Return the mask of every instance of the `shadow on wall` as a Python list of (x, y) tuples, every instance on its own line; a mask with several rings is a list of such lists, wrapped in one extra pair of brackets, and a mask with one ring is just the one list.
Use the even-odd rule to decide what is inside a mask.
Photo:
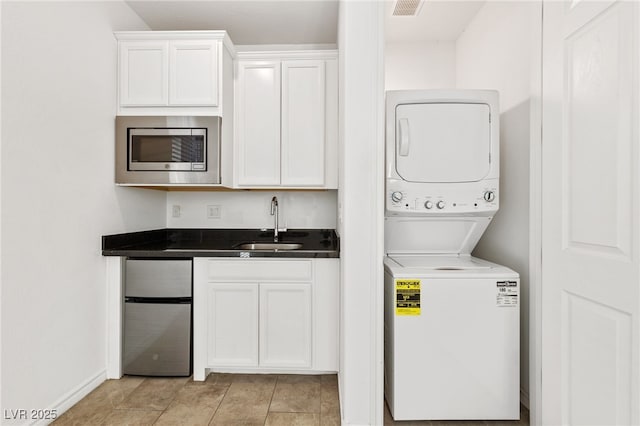
[(530, 135), (530, 101), (527, 100), (500, 114), (500, 208), (472, 255), (509, 267), (520, 274), (521, 284), (521, 305), (520, 309), (521, 325), (521, 388), (527, 396), (529, 387), (529, 340), (529, 217)]
[(113, 223), (121, 224), (122, 228), (111, 231), (114, 233), (138, 231), (162, 228), (166, 227), (166, 195), (165, 191), (148, 189), (116, 186), (114, 183), (114, 192), (116, 201), (117, 209), (113, 214), (119, 215), (118, 220)]
[[(500, 208), (487, 230), (481, 239), (473, 254), (508, 266), (522, 274), (521, 266), (528, 266), (529, 214), (529, 180), (530, 118), (530, 103), (528, 100), (500, 114)], [(527, 250), (514, 250), (514, 244)]]

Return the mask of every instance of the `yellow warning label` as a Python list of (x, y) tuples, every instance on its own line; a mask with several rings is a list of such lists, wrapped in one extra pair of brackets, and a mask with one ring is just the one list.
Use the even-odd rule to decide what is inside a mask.
[(396, 297), (396, 315), (401, 316), (416, 316), (421, 314), (420, 301), (420, 292), (421, 280), (417, 279), (395, 279)]

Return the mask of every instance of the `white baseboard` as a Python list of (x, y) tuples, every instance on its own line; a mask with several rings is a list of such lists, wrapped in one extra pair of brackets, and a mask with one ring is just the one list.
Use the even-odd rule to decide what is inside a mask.
[[(49, 410), (55, 410), (58, 418), (61, 415), (82, 399), (106, 380), (106, 371), (102, 370), (76, 387), (76, 388), (64, 395), (57, 401), (49, 407)], [(49, 420), (38, 420), (31, 424), (34, 425), (46, 425), (52, 422)]]
[(523, 389), (521, 389), (520, 392), (520, 400), (521, 404), (525, 406), (528, 409), (530, 409), (530, 405), (529, 394)]
[(339, 402), (340, 414), (341, 420), (340, 418), (341, 425), (346, 425), (346, 423), (344, 419), (344, 409), (345, 405), (344, 400), (344, 396), (342, 388), (341, 372), (339, 370), (338, 373), (338, 398)]
[(318, 375), (337, 374), (337, 371), (323, 370), (315, 370), (276, 368), (270, 368), (258, 367), (254, 368), (244, 367), (245, 368), (237, 367), (229, 367), (225, 368), (221, 367), (216, 367), (212, 368), (207, 368), (205, 374), (205, 379), (208, 374), (213, 373), (249, 374), (282, 374), (280, 375), (288, 374), (311, 375)]

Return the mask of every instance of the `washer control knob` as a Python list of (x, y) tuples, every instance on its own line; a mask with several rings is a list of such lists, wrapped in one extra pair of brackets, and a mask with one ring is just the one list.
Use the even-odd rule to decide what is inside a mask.
[(493, 202), (495, 199), (495, 193), (492, 191), (486, 191), (483, 197), (486, 202)]
[(443, 209), (445, 206), (445, 202), (441, 200), (436, 203), (436, 207), (439, 209)]
[(424, 204), (424, 207), (427, 209), (432, 209), (433, 205), (434, 204), (430, 201), (426, 201)]
[(401, 192), (397, 191), (396, 191), (392, 193), (391, 196), (392, 201), (396, 202), (400, 202), (403, 198), (403, 194)]

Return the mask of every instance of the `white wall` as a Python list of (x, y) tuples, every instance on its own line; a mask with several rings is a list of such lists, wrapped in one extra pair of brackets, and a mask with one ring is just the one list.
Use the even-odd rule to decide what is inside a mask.
[(383, 2), (340, 0), (338, 33), (340, 78), (340, 176), (338, 200), (339, 206), (338, 225), (341, 235), (341, 320), (339, 384), (342, 420), (345, 425), (383, 424), (383, 271), (382, 267), (383, 253), (384, 145), (383, 133), (384, 119), (383, 99), (384, 85)]
[[(0, 409), (4, 408), (1, 389), (3, 381), (2, 380), (2, 353), (1, 349), (2, 341), (2, 302), (3, 298), (2, 293), (2, 244), (1, 245), (2, 237), (2, 172), (1, 174), (2, 154), (1, 144), (2, 138), (2, 83), (0, 86)], [(0, 84), (2, 79), (2, 57), (1, 53), (2, 39), (2, 32), (0, 27)], [(2, 22), (2, 17), (3, 3), (0, 1), (0, 26)]]
[[(167, 226), (173, 228), (272, 228), (274, 224), (274, 217), (270, 215), (271, 198), (277, 195), (279, 208), (279, 226), (290, 228), (336, 228), (337, 202), (337, 190), (322, 191), (260, 191), (183, 192), (167, 192)], [(221, 215), (220, 219), (207, 219), (207, 209), (209, 205), (220, 206)], [(174, 218), (172, 214), (174, 205), (180, 206), (180, 218)]]
[(41, 409), (64, 406), (66, 398), (83, 385), (101, 380), (105, 370), (106, 315), (105, 260), (101, 255), (101, 234), (165, 227), (165, 192), (114, 187), (114, 126), (116, 83), (116, 43), (113, 30), (146, 29), (142, 21), (122, 2), (2, 2), (2, 143), (1, 147), (2, 259), (2, 303), (1, 311), (2, 409)]
[(541, 6), (540, 2), (514, 2), (487, 2), (478, 13), (457, 41), (457, 85), (461, 88), (497, 89), (500, 93), (501, 120), (500, 125), (501, 153), (500, 188), (501, 198), (499, 211), (475, 250), (474, 255), (508, 266), (521, 275), (521, 386), (526, 402), (528, 398), (529, 386), (529, 190), (530, 106), (532, 76), (531, 61), (533, 45), (534, 25), (540, 25), (537, 11)]
[(456, 41), (418, 41), (416, 42), (386, 42), (385, 47), (385, 90), (430, 89), (454, 88), (456, 84)]

